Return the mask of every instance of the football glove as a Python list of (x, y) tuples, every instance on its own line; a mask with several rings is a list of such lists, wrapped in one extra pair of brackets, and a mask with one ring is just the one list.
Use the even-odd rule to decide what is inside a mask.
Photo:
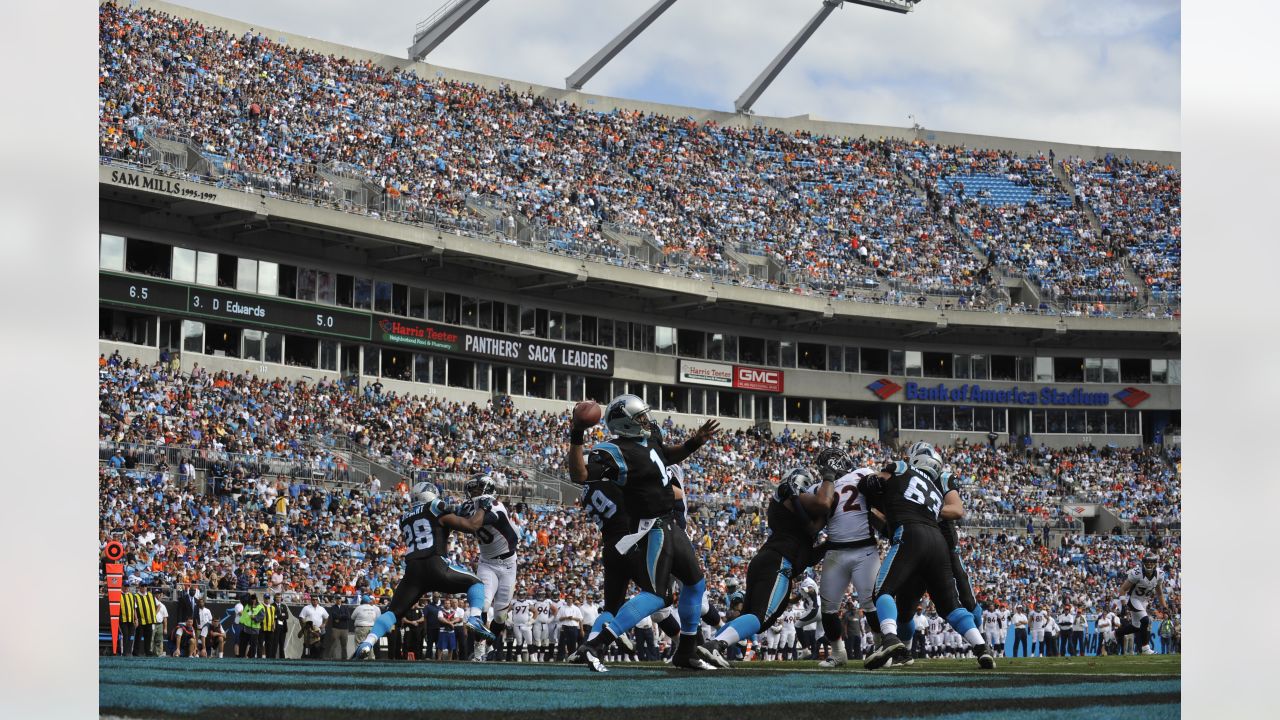
[(486, 511), (492, 508), (496, 498), (491, 495), (481, 495), (474, 499), (476, 507)]

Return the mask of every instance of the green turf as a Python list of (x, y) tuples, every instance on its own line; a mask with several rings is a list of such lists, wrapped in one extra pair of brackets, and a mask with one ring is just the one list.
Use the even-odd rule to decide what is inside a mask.
[(1178, 717), (1181, 669), (1176, 656), (1085, 659), (1005, 660), (995, 672), (979, 672), (972, 661), (918, 661), (914, 667), (867, 672), (852, 666), (840, 671), (820, 671), (813, 662), (749, 663), (716, 673), (690, 673), (661, 664), (613, 665), (609, 674), (592, 674), (583, 667), (559, 664), (321, 662), (155, 658), (105, 658), (100, 661), (100, 707), (104, 715), (140, 718), (177, 717), (205, 720), (268, 718), (272, 720), (349, 720), (353, 713), (384, 720), (403, 718), (469, 720), (499, 716), (503, 718), (641, 720), (736, 718), (747, 720), (832, 720), (855, 717), (926, 717), (953, 720), (1056, 720), (1115, 717)]

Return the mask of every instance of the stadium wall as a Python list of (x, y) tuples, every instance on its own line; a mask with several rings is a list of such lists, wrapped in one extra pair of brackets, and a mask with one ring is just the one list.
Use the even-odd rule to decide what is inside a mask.
[[(315, 38), (257, 26), (237, 20), (157, 0), (140, 0), (134, 5), (190, 19), (235, 33), (260, 32), (274, 41), (322, 53), (370, 62), (389, 68), (411, 68), (422, 78), (435, 78), (468, 83), (494, 90), (507, 86), (550, 99), (566, 101), (587, 109), (608, 112), (615, 110), (639, 111), (733, 127), (761, 126), (790, 132), (803, 131), (832, 136), (881, 138), (886, 137), (972, 147), (1002, 149), (1024, 154), (1053, 151), (1060, 157), (1076, 156), (1088, 159), (1099, 158), (1111, 154), (1180, 167), (1180, 152), (1130, 148), (1115, 148), (1031, 139), (1025, 139), (921, 129), (815, 120), (806, 114), (787, 118), (741, 114), (596, 95), (448, 68), (349, 47)], [(410, 25), (405, 23), (405, 34), (407, 39)], [(592, 28), (582, 28), (583, 34), (592, 32)]]

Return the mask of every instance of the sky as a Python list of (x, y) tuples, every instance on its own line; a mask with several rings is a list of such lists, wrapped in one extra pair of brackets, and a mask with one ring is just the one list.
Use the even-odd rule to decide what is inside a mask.
[[(817, 119), (908, 127), (915, 121), (930, 129), (1120, 147), (1180, 150), (1181, 7), (1175, 0), (923, 0), (909, 16), (848, 4), (834, 11), (752, 108), (757, 114), (786, 117), (808, 114)], [(820, 0), (679, 0), (583, 88), (586, 92), (725, 111), (820, 7)], [(433, 64), (555, 87), (651, 4), (652, 0), (492, 0), (427, 58)], [(180, 4), (251, 23), (405, 58), (415, 25), (439, 8), (444, 0), (381, 0), (355, 8), (377, 8), (376, 13), (353, 12), (347, 0), (180, 0)]]

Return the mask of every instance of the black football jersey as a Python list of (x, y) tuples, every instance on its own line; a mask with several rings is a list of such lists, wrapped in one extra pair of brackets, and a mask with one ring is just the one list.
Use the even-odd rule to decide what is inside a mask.
[(599, 528), (603, 539), (618, 538), (630, 532), (630, 519), (625, 507), (621, 488), (613, 482), (607, 479), (585, 484), (580, 501), (587, 514)]
[(773, 548), (785, 557), (790, 558), (797, 567), (807, 565), (807, 556), (812, 548), (815, 534), (810, 532), (807, 519), (793, 510), (790, 503), (780, 502), (775, 498), (770, 500), (766, 513), (767, 525), (771, 533), (764, 544)]
[(670, 476), (666, 468), (668, 463), (664, 455), (660, 433), (655, 429), (647, 439), (620, 438), (596, 444), (587, 457), (588, 482), (610, 480), (622, 490), (623, 501), (630, 521), (661, 517), (671, 512), (676, 504)]
[(410, 560), (442, 555), (446, 547), (449, 530), (440, 523), (440, 518), (448, 514), (457, 514), (457, 509), (452, 505), (438, 498), (429, 503), (414, 506), (411, 510), (403, 515), (399, 523), (407, 549), (405, 559)]
[[(948, 519), (940, 519), (938, 524), (948, 545), (949, 549), (954, 550), (958, 544), (958, 538), (954, 520)], [(954, 491), (958, 492), (958, 486), (957, 479), (949, 472), (944, 472), (940, 477), (937, 484), (944, 498), (949, 492)]]
[(906, 462), (899, 461), (886, 469), (893, 474), (887, 480), (874, 473), (860, 480), (858, 487), (860, 493), (885, 514), (887, 523), (892, 527), (906, 523), (918, 523), (938, 527), (938, 515), (942, 507), (944, 492), (925, 474), (910, 467)]

